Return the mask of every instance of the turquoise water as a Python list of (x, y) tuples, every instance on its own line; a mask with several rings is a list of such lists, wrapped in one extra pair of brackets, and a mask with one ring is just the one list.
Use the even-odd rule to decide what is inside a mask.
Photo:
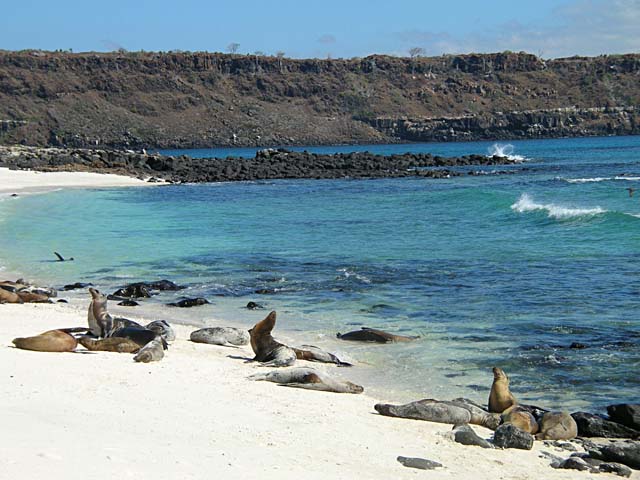
[[(272, 181), (97, 190), (72, 190), (8, 198), (0, 202), (0, 265), (56, 285), (87, 280), (108, 291), (131, 281), (167, 278), (190, 286), (184, 294), (206, 296), (213, 305), (191, 309), (172, 309), (161, 305), (179, 296), (167, 293), (146, 302), (145, 315), (196, 324), (235, 324), (249, 327), (266, 314), (241, 308), (249, 301), (257, 301), (279, 312), (276, 336), (291, 342), (318, 344), (360, 364), (357, 368), (340, 371), (384, 399), (401, 401), (424, 397), (447, 398), (461, 395), (485, 402), (492, 381), (491, 366), (501, 366), (510, 374), (513, 392), (521, 399), (554, 408), (601, 410), (607, 404), (637, 400), (640, 383), (640, 322), (637, 315), (640, 293), (640, 190), (631, 198), (625, 188), (640, 188), (640, 136), (512, 142), (514, 154), (525, 159), (508, 174), (440, 179), (329, 180)], [(412, 344), (360, 345), (338, 341), (334, 335), (365, 325), (422, 337)], [(486, 153), (493, 148), (491, 142), (453, 144), (358, 146), (377, 153), (419, 151), (445, 155)], [(253, 155), (254, 150), (231, 151), (227, 149), (192, 153), (196, 156)], [(75, 262), (53, 263), (53, 250), (76, 258)], [(313, 151), (330, 152), (348, 147), (314, 147)], [(574, 341), (589, 347), (579, 350), (566, 348)], [(272, 295), (255, 294), (256, 289), (269, 289)]]

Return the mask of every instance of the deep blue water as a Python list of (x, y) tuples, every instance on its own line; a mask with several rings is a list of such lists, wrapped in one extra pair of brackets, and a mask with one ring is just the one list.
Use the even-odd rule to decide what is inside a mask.
[[(491, 366), (502, 366), (511, 377), (513, 392), (522, 399), (551, 407), (602, 409), (606, 404), (637, 400), (640, 383), (640, 322), (637, 315), (640, 293), (640, 190), (631, 198), (626, 188), (640, 189), (640, 136), (512, 142), (514, 153), (527, 159), (506, 175), (466, 176), (448, 179), (323, 180), (274, 181), (55, 192), (0, 201), (0, 265), (55, 284), (89, 280), (108, 292), (129, 281), (166, 278), (189, 285), (186, 294), (207, 296), (214, 305), (179, 311), (161, 306), (176, 296), (169, 293), (146, 303), (148, 315), (201, 324), (237, 324), (249, 327), (266, 314), (241, 308), (249, 301), (257, 301), (279, 312), (276, 336), (292, 342), (314, 343), (337, 352), (361, 366), (340, 372), (389, 400), (465, 396), (485, 402), (492, 381)], [(410, 151), (449, 155), (488, 153), (493, 142), (447, 144), (383, 145), (308, 148), (320, 152), (363, 150), (386, 154)], [(422, 337), (412, 344), (356, 345), (336, 340), (334, 334), (366, 325)], [(196, 156), (253, 156), (255, 149), (219, 150), (184, 152)], [(50, 262), (53, 249), (76, 258), (75, 263)], [(588, 345), (585, 349), (568, 349), (573, 341)], [(268, 289), (272, 295), (257, 295), (256, 289)]]

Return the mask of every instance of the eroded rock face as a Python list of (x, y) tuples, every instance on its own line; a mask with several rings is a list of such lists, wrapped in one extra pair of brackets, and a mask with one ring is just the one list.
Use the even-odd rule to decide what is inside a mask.
[(637, 438), (640, 434), (637, 430), (632, 429), (621, 424), (607, 420), (597, 415), (584, 412), (578, 412), (571, 415), (576, 422), (578, 429), (578, 435), (582, 437), (622, 438)]
[(523, 431), (511, 424), (503, 424), (498, 427), (494, 435), (494, 445), (501, 448), (513, 448), (529, 450), (533, 447), (534, 437), (529, 433)]

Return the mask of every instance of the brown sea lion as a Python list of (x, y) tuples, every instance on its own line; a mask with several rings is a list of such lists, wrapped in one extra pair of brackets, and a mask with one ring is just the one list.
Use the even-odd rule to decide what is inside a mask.
[(296, 359), (296, 354), (293, 349), (276, 341), (270, 334), (275, 326), (276, 318), (276, 312), (272, 311), (266, 318), (256, 324), (253, 328), (249, 330), (251, 346), (255, 354), (254, 361), (262, 362), (266, 366), (288, 366), (293, 365)]
[(274, 382), (285, 386), (338, 393), (362, 393), (364, 390), (362, 386), (346, 381), (337, 380), (322, 372), (317, 371), (311, 368), (293, 368), (291, 369), (281, 370), (251, 375), (249, 379), (257, 381), (265, 381)]
[(123, 353), (135, 353), (140, 350), (141, 346), (129, 338), (113, 337), (98, 340), (87, 336), (79, 337), (79, 343), (85, 347), (88, 351), (105, 351)]
[(324, 363), (333, 363), (339, 366), (352, 366), (352, 364), (342, 361), (336, 356), (317, 347), (310, 345), (303, 345), (299, 348), (293, 347), (297, 359)]
[(106, 295), (100, 293), (98, 290), (91, 287), (88, 289), (91, 295), (92, 299), (88, 309), (88, 322), (91, 333), (97, 337), (106, 338), (112, 336), (116, 332), (125, 328), (130, 327), (144, 328), (136, 322), (122, 317), (112, 317), (107, 310), (107, 303), (108, 299)]
[(140, 349), (138, 353), (135, 355), (134, 360), (136, 362), (148, 363), (153, 361), (157, 361), (161, 360), (164, 356), (164, 351), (167, 345), (165, 341), (161, 337), (157, 337), (156, 339), (150, 342)]
[(23, 301), (25, 303), (51, 303), (50, 297), (44, 294), (34, 293), (27, 291), (18, 291), (17, 294)]
[(412, 341), (420, 337), (417, 336), (405, 336), (392, 334), (384, 331), (366, 327), (361, 327), (361, 330), (352, 331), (345, 334), (337, 333), (337, 339), (352, 341), (373, 342), (380, 343), (403, 342)]
[(518, 402), (516, 399), (511, 393), (509, 389), (509, 378), (503, 370), (494, 366), (493, 371), (494, 377), (488, 402), (489, 412), (497, 413), (501, 413)]
[(542, 440), (569, 440), (575, 438), (578, 434), (578, 428), (576, 422), (568, 412), (547, 412), (542, 417), (540, 424), (540, 431), (536, 436), (537, 439)]
[(511, 424), (528, 433), (532, 434), (532, 435), (537, 433), (539, 429), (538, 423), (536, 421), (534, 416), (525, 408), (520, 407), (520, 406), (516, 404), (506, 409), (502, 414), (502, 424)]
[(15, 304), (20, 304), (24, 302), (17, 293), (7, 290), (3, 288), (0, 288), (0, 304), (6, 303)]
[(50, 330), (34, 337), (16, 338), (12, 340), (16, 347), (21, 349), (46, 352), (69, 352), (74, 351), (77, 346), (77, 340), (71, 335), (61, 330)]

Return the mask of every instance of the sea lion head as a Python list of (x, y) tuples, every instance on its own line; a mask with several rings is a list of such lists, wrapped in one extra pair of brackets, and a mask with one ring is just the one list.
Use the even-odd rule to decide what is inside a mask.
[(347, 381), (345, 381), (346, 386), (348, 391), (352, 393), (360, 393), (364, 392), (364, 388), (361, 386), (351, 382)]
[(501, 368), (497, 367), (493, 367), (494, 382), (495, 381), (504, 381), (508, 383), (509, 379), (507, 375)]
[(276, 311), (271, 311), (266, 318), (255, 324), (253, 328), (249, 330), (250, 338), (250, 343), (255, 354), (259, 351), (259, 344), (265, 339), (271, 338), (271, 332), (275, 326), (276, 318)]

